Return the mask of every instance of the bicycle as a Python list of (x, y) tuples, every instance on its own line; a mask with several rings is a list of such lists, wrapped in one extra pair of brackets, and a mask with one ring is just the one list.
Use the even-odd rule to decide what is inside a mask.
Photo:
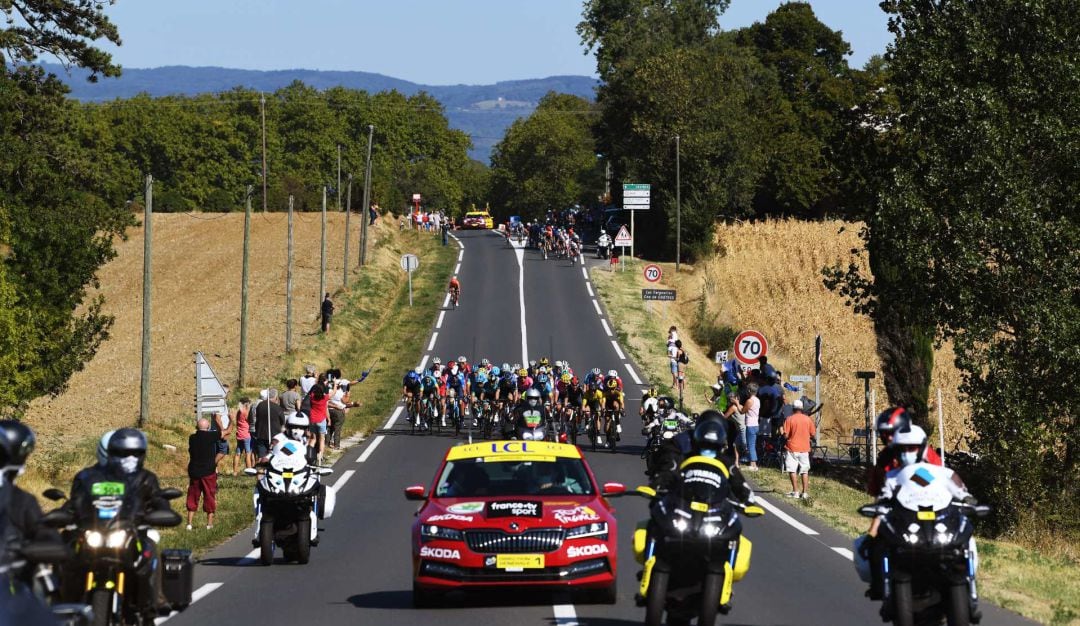
[(446, 416), (450, 421), (454, 427), (454, 432), (455, 436), (459, 435), (463, 424), (461, 416), (460, 406), (454, 389), (450, 389), (447, 393), (446, 402), (447, 407), (445, 412)]
[(455, 310), (458, 306), (459, 302), (460, 290), (456, 288), (451, 287), (449, 290), (451, 304)]

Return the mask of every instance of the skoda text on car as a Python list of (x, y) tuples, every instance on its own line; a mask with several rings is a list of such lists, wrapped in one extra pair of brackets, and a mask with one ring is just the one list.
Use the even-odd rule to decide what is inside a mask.
[(620, 483), (597, 484), (579, 449), (572, 445), (539, 441), (487, 441), (451, 447), (439, 468), (429, 494), (422, 485), (406, 488), (406, 498), (423, 501), (412, 528), (413, 596), (416, 606), (430, 605), (445, 591), (528, 586), (590, 591), (605, 603), (615, 601), (617, 522), (604, 496), (624, 493), (625, 489)]
[(467, 212), (462, 221), (463, 227), (469, 229), (490, 229), (494, 227), (493, 220), (490, 214), (482, 211)]

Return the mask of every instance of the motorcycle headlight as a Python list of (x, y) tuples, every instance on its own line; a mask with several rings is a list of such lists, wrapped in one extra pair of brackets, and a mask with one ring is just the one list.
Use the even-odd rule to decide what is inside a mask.
[(712, 523), (705, 523), (701, 528), (701, 533), (706, 536), (711, 538), (716, 536), (720, 534), (722, 530), (722, 527)]
[(92, 548), (100, 548), (104, 543), (104, 536), (99, 531), (87, 531), (85, 534), (85, 541), (88, 546)]
[(421, 532), (423, 538), (430, 539), (436, 539), (458, 541), (463, 541), (463, 535), (461, 531), (454, 529), (439, 526), (433, 525), (421, 525)]
[(566, 539), (574, 538), (597, 537), (607, 538), (608, 530), (608, 524), (605, 522), (597, 522), (568, 529), (566, 532)]
[(672, 522), (673, 527), (680, 532), (685, 532), (688, 527), (688, 523), (685, 519), (681, 518), (674, 518)]
[(115, 530), (107, 535), (105, 541), (106, 548), (114, 549), (123, 547), (126, 541), (127, 535), (126, 531), (122, 530)]

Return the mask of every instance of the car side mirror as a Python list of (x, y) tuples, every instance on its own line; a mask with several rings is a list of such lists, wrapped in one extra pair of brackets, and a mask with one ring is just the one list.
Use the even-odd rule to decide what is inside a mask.
[(73, 514), (68, 511), (61, 509), (57, 509), (44, 514), (41, 519), (42, 523), (46, 526), (52, 528), (62, 528), (75, 523), (75, 518)]
[(167, 500), (171, 500), (179, 498), (184, 494), (178, 488), (165, 488), (160, 491), (158, 495), (162, 498)]
[(182, 519), (180, 515), (171, 509), (159, 509), (147, 513), (143, 518), (144, 522), (150, 526), (161, 527), (172, 527), (180, 525)]
[(60, 501), (66, 499), (66, 494), (59, 489), (55, 488), (50, 488), (45, 490), (42, 494), (44, 497), (52, 501)]
[(426, 494), (426, 488), (422, 485), (414, 485), (405, 488), (404, 492), (406, 500), (419, 501), (423, 501), (427, 499)]
[(23, 546), (20, 550), (21, 555), (29, 561), (36, 563), (59, 563), (67, 560), (72, 556), (66, 545), (58, 541), (36, 541)]
[(624, 484), (616, 482), (604, 482), (602, 489), (602, 495), (605, 497), (620, 497), (626, 494), (626, 488)]

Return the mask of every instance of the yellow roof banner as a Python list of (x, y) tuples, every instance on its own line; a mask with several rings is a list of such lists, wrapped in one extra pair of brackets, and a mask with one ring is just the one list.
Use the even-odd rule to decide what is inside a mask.
[(448, 461), (478, 458), (483, 458), (488, 462), (504, 460), (549, 460), (542, 457), (581, 458), (580, 452), (575, 446), (567, 444), (541, 441), (488, 441), (479, 443), (457, 445), (450, 449), (447, 457)]

